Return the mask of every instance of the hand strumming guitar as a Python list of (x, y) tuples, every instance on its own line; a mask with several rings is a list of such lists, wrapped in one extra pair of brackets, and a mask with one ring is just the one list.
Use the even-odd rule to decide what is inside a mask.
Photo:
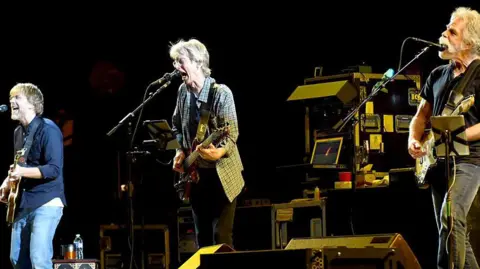
[(422, 147), (421, 143), (418, 140), (414, 139), (410, 139), (409, 142), (408, 147), (408, 151), (411, 156), (416, 159), (417, 158), (419, 158), (425, 156), (427, 153)]
[[(8, 201), (8, 194), (10, 190), (10, 182), (14, 182), (19, 180), (21, 178), (20, 171), (19, 172), (20, 167), (18, 165), (15, 170), (9, 170), (8, 175), (5, 179), (0, 187), (0, 202), (7, 203)], [(11, 164), (10, 169), (12, 169), (13, 165), (12, 166)]]
[(184, 171), (182, 164), (185, 158), (185, 153), (181, 150), (177, 150), (176, 154), (174, 158), (173, 166), (173, 170), (178, 172), (183, 173)]
[(206, 160), (211, 161), (215, 161), (219, 159), (225, 155), (226, 151), (224, 148), (216, 148), (212, 143), (206, 148), (201, 147), (201, 145), (198, 145), (196, 149), (199, 153), (200, 157)]
[(8, 193), (10, 188), (9, 187), (9, 177), (7, 176), (0, 187), (0, 202), (5, 203), (9, 202), (8, 201)]

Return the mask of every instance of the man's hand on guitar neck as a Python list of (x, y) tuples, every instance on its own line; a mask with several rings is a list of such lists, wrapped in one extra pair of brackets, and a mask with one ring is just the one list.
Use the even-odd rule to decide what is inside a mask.
[(226, 151), (224, 148), (217, 148), (212, 144), (211, 144), (206, 148), (201, 147), (201, 145), (198, 145), (196, 149), (199, 153), (201, 158), (202, 158), (209, 161), (216, 161), (221, 158), (225, 155)]
[(425, 156), (427, 153), (422, 147), (421, 143), (418, 140), (414, 139), (410, 139), (409, 141), (408, 150), (409, 154), (416, 159)]
[(177, 150), (176, 154), (174, 158), (173, 166), (173, 170), (178, 172), (183, 173), (184, 171), (182, 164), (185, 158), (185, 154), (184, 153), (182, 150)]

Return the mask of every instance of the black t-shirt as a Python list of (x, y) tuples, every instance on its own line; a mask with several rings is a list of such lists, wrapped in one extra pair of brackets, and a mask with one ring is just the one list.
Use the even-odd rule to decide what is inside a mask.
[[(435, 68), (429, 75), (421, 92), (421, 96), (433, 106), (432, 116), (440, 116), (451, 92), (464, 76), (464, 73), (454, 78), (453, 73), (453, 64), (446, 64)], [(480, 77), (477, 77), (463, 92), (463, 96), (475, 95), (475, 101), (473, 106), (464, 114), (465, 122), (467, 128), (480, 122)], [(480, 140), (469, 142), (470, 154), (469, 156), (457, 157), (456, 160), (480, 165)]]

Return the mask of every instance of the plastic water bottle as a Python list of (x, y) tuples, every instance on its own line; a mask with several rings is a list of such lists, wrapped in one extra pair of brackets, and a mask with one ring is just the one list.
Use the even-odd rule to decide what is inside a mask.
[(76, 259), (83, 259), (83, 241), (81, 237), (80, 238), (80, 234), (76, 234), (76, 236), (73, 243), (74, 243), (76, 255)]

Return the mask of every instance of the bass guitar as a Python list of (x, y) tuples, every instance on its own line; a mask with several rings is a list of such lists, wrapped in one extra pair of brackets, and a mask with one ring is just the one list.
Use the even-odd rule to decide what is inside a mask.
[[(9, 189), (7, 205), (7, 209), (6, 220), (9, 225), (13, 223), (15, 215), (18, 196), (19, 196), (19, 190), (20, 190), (19, 186), (21, 182), (21, 178), (20, 178), (16, 181), (9, 181)], [(10, 172), (12, 172), (16, 169), (18, 162), (23, 155), (25, 154), (26, 148), (17, 151), (15, 155), (13, 164), (11, 167)]]
[[(174, 185), (178, 196), (180, 200), (184, 202), (188, 202), (190, 198), (190, 194), (191, 184), (197, 183), (199, 179), (197, 171), (197, 160), (199, 156), (199, 153), (196, 149), (199, 144), (196, 140), (193, 142), (192, 149), (187, 153), (182, 165), (184, 173), (180, 173), (180, 178)], [(206, 148), (211, 144), (215, 144), (217, 145), (222, 141), (224, 137), (228, 136), (229, 130), (228, 125), (218, 129), (211, 134), (201, 143), (200, 142), (201, 147)]]
[[(430, 130), (424, 134), (422, 138), (422, 148), (427, 154), (420, 158), (416, 159), (416, 165), (415, 174), (417, 186), (422, 189), (428, 188), (430, 184), (427, 179), (427, 174), (431, 168), (435, 167), (437, 163), (437, 157), (435, 151), (435, 139), (433, 131)], [(474, 103), (475, 99), (473, 94), (462, 99), (452, 112), (450, 115), (453, 116), (459, 115), (468, 111)]]

